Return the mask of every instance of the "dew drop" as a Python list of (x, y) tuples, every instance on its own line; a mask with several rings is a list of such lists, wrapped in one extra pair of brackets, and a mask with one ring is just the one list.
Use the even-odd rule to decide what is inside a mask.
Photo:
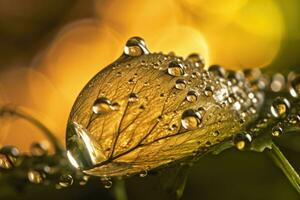
[(30, 151), (31, 155), (36, 156), (44, 156), (48, 154), (48, 149), (46, 144), (42, 142), (33, 142), (30, 147)]
[(124, 49), (124, 54), (130, 56), (139, 56), (145, 54), (149, 54), (149, 50), (147, 49), (145, 41), (142, 38), (138, 37), (132, 37), (127, 41), (125, 46)]
[(59, 185), (62, 187), (68, 187), (72, 185), (74, 180), (73, 181), (73, 177), (69, 174), (65, 174), (61, 176), (60, 175), (59, 181)]
[(173, 76), (180, 76), (184, 75), (184, 68), (183, 64), (177, 61), (173, 61), (169, 63), (167, 71), (168, 73), (169, 74)]
[(182, 115), (181, 123), (183, 127), (184, 128), (188, 130), (192, 130), (197, 128), (200, 124), (202, 119), (201, 113), (194, 110), (190, 109), (187, 110), (185, 110)]
[(224, 77), (225, 75), (225, 71), (221, 66), (217, 65), (211, 65), (208, 69), (209, 72), (215, 75), (220, 77)]
[(92, 109), (95, 114), (103, 114), (108, 112), (111, 111), (111, 104), (112, 104), (110, 100), (105, 97), (101, 97), (97, 99), (94, 103)]
[(101, 182), (103, 183), (104, 187), (104, 188), (108, 189), (111, 188), (113, 183), (112, 182), (110, 178), (104, 177), (105, 178), (101, 178)]
[(276, 126), (272, 128), (272, 136), (277, 137), (281, 136), (283, 133), (283, 129), (280, 125), (276, 125)]
[(17, 165), (18, 158), (20, 153), (18, 149), (16, 147), (12, 146), (5, 146), (0, 149), (0, 168), (6, 169), (10, 169)]
[(286, 114), (288, 114), (290, 109), (290, 105), (289, 101), (285, 98), (281, 97), (277, 97), (273, 102), (270, 109), (271, 110), (271, 114), (276, 118), (280, 118), (286, 116)]
[(211, 97), (213, 94), (213, 87), (209, 86), (206, 86), (205, 90), (204, 91), (204, 95), (208, 97)]
[(128, 98), (129, 102), (134, 102), (138, 101), (138, 95), (135, 93), (130, 93), (129, 96), (129, 100)]
[(293, 114), (289, 115), (287, 120), (288, 120), (289, 123), (294, 125), (298, 123), (300, 120), (300, 116), (297, 114)]
[(42, 183), (44, 179), (44, 177), (45, 175), (38, 171), (34, 170), (29, 170), (27, 175), (28, 179), (31, 183), (38, 184)]
[(11, 169), (13, 166), (11, 162), (8, 157), (4, 154), (1, 153), (0, 156), (0, 168), (5, 169)]
[(199, 94), (195, 91), (189, 91), (187, 94), (186, 99), (187, 101), (192, 103), (197, 101), (198, 95)]
[(177, 81), (176, 79), (175, 87), (176, 89), (181, 90), (185, 88), (186, 88), (186, 81), (183, 79), (178, 79)]
[(233, 140), (234, 144), (238, 150), (243, 150), (247, 148), (251, 142), (252, 140), (252, 136), (248, 133), (239, 133), (235, 135), (234, 134)]
[(290, 85), (290, 86), (289, 90), (291, 95), (295, 98), (299, 98), (300, 96), (300, 75), (297, 76), (291, 80)]
[(143, 178), (147, 176), (148, 175), (148, 171), (146, 170), (142, 170), (144, 171), (140, 173), (139, 176)]
[(112, 110), (117, 111), (120, 109), (120, 104), (116, 102), (115, 102), (113, 103), (112, 103), (110, 107), (111, 107)]
[(190, 62), (196, 67), (203, 68), (204, 66), (204, 61), (202, 57), (198, 54), (197, 53), (193, 53), (189, 55), (186, 60)]

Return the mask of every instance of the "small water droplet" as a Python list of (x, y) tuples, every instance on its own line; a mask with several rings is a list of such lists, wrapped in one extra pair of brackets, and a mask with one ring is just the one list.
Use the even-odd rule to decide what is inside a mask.
[(285, 98), (281, 97), (277, 97), (273, 102), (270, 109), (271, 110), (271, 114), (276, 118), (280, 118), (286, 116), (286, 114), (288, 114), (290, 109), (290, 105), (289, 101)]
[(226, 72), (225, 71), (221, 66), (217, 65), (211, 65), (208, 70), (209, 72), (215, 75), (220, 77), (224, 77)]
[(204, 92), (205, 96), (210, 97), (213, 95), (213, 87), (211, 86), (206, 86)]
[(131, 37), (126, 43), (125, 48), (124, 46), (124, 51), (125, 55), (132, 56), (139, 56), (145, 54), (149, 54), (149, 50), (147, 49), (145, 41), (142, 38), (138, 37)]
[(195, 67), (204, 68), (204, 64), (205, 66), (203, 58), (198, 54), (197, 53), (193, 53), (189, 55), (186, 60), (189, 62), (191, 62), (194, 66)]
[(192, 103), (197, 101), (198, 95), (199, 94), (195, 91), (189, 91), (187, 94), (186, 98), (187, 100), (188, 101)]
[(130, 93), (129, 96), (129, 100), (128, 98), (129, 102), (134, 102), (138, 101), (138, 95), (135, 93)]
[(242, 133), (239, 133), (235, 135), (234, 134), (233, 141), (235, 145), (238, 150), (243, 150), (247, 148), (252, 141), (252, 137), (249, 133), (245, 133), (246, 132)]
[(215, 137), (219, 136), (220, 132), (219, 131), (215, 131), (211, 134)]
[(276, 125), (276, 126), (272, 128), (272, 136), (277, 137), (281, 136), (283, 134), (283, 130), (282, 126), (278, 125)]
[(118, 111), (120, 108), (120, 104), (116, 102), (115, 102), (111, 104), (111, 109), (115, 111)]
[(140, 173), (139, 176), (143, 178), (147, 176), (148, 175), (148, 171), (146, 170), (142, 170), (144, 171)]
[(44, 177), (45, 175), (38, 171), (34, 170), (29, 170), (27, 175), (28, 179), (31, 183), (38, 184), (42, 183), (44, 179)]
[(108, 112), (111, 111), (111, 104), (112, 104), (110, 100), (108, 98), (104, 97), (101, 97), (97, 99), (94, 103), (92, 109), (95, 114), (103, 114)]
[(293, 114), (289, 115), (287, 120), (288, 120), (289, 123), (294, 125), (298, 123), (300, 120), (300, 116), (297, 114)]
[(290, 86), (289, 90), (291, 95), (295, 98), (299, 98), (300, 96), (300, 75), (297, 76), (291, 80), (290, 85)]
[(175, 88), (179, 90), (183, 90), (182, 89), (186, 88), (186, 81), (183, 79), (177, 79), (175, 84)]
[(0, 168), (6, 169), (10, 169), (15, 166), (18, 165), (18, 158), (20, 153), (18, 149), (16, 147), (12, 146), (5, 146), (0, 149)]
[(73, 177), (69, 174), (65, 174), (61, 176), (60, 175), (59, 181), (59, 185), (62, 187), (68, 187), (72, 185), (74, 180), (73, 181)]
[(198, 128), (200, 124), (202, 119), (201, 113), (194, 110), (190, 109), (187, 110), (185, 110), (182, 115), (181, 123), (183, 127), (184, 128), (188, 130), (192, 130)]
[(182, 63), (177, 61), (173, 61), (169, 63), (167, 71), (168, 73), (169, 74), (173, 76), (180, 76), (184, 75), (185, 71), (184, 73), (184, 67)]
[(31, 155), (36, 156), (44, 156), (48, 154), (48, 151), (47, 144), (43, 142), (33, 142), (30, 147), (30, 151)]
[(111, 188), (113, 183), (112, 182), (110, 178), (104, 177), (105, 178), (101, 178), (101, 181), (106, 189), (107, 189)]

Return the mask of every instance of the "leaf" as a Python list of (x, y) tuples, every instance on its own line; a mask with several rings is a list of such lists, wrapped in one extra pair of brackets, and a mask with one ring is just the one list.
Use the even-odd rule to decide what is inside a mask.
[[(136, 46), (128, 46), (126, 52), (134, 51), (134, 56), (124, 55), (117, 61), (98, 73), (84, 88), (78, 97), (72, 109), (68, 123), (67, 140), (68, 155), (75, 165), (89, 174), (100, 176), (122, 176), (140, 173), (195, 156), (200, 155), (226, 140), (244, 128), (245, 125), (253, 119), (254, 115), (246, 111), (251, 107), (257, 108), (258, 104), (254, 104), (248, 97), (248, 92), (252, 92), (246, 79), (238, 84), (228, 85), (228, 80), (224, 75), (224, 71), (218, 66), (212, 67), (209, 72), (200, 67), (195, 66), (195, 62), (188, 58), (184, 60), (179, 57), (157, 53), (138, 55), (143, 51)], [(133, 40), (127, 44), (134, 45)], [(243, 99), (241, 104), (237, 99)], [(79, 149), (77, 144), (81, 144)], [(90, 162), (85, 162), (86, 158)]]

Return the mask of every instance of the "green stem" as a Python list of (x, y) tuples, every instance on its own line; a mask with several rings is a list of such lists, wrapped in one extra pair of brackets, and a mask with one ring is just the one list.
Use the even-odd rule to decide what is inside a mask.
[(123, 180), (115, 180), (113, 183), (113, 191), (112, 191), (114, 196), (116, 200), (126, 200), (128, 199), (127, 196), (125, 185), (125, 181)]
[(282, 170), (285, 175), (289, 180), (291, 184), (292, 184), (299, 194), (300, 194), (300, 178), (298, 174), (277, 146), (273, 143), (272, 144), (272, 149), (268, 150), (267, 152), (268, 154), (279, 168)]
[(1, 116), (1, 115), (8, 114), (21, 118), (29, 122), (42, 131), (42, 132), (48, 139), (52, 144), (54, 148), (56, 154), (62, 153), (64, 150), (64, 149), (57, 138), (55, 136), (48, 128), (39, 121), (33, 117), (26, 113), (14, 107), (4, 106), (5, 107), (0, 107), (0, 118)]

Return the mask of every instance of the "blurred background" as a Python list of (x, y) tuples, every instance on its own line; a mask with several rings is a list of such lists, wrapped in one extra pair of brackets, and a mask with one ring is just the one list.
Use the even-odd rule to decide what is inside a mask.
[[(0, 0), (0, 104), (8, 104), (19, 105), (41, 121), (54, 132), (59, 139), (64, 143), (66, 123), (72, 105), (77, 95), (90, 78), (121, 55), (126, 40), (132, 36), (139, 36), (145, 39), (150, 51), (174, 52), (179, 55), (185, 56), (194, 52), (202, 54), (208, 65), (217, 63), (228, 69), (236, 70), (255, 67), (268, 68), (275, 72), (287, 73), (291, 70), (299, 70), (300, 62), (299, 52), (300, 48), (300, 0), (162, 0), (158, 1), (146, 0), (141, 1), (135, 0), (42, 0)], [(282, 174), (264, 155), (253, 153), (241, 153), (231, 149), (220, 156), (203, 158), (193, 169), (183, 199), (232, 199), (279, 199), (295, 200), (300, 198)], [(1, 185), (5, 199), (51, 199), (56, 198), (63, 199), (111, 199), (110, 193), (95, 182), (83, 187), (71, 188), (59, 192), (52, 188), (30, 187), (24, 191), (15, 193), (11, 187)], [(31, 142), (45, 140), (35, 128), (22, 120), (8, 119), (0, 119), (0, 145), (13, 144), (27, 151)], [(130, 199), (164, 199), (146, 190), (150, 187), (145, 179), (131, 179), (127, 184)], [(300, 162), (293, 151), (285, 150), (300, 171)]]

